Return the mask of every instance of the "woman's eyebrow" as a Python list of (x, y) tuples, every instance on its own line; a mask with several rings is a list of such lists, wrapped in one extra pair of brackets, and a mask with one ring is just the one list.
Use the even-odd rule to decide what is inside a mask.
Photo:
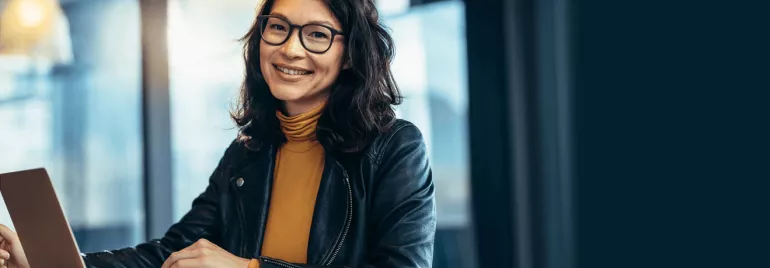
[(332, 28), (336, 28), (329, 22), (327, 21), (323, 21), (316, 20), (308, 22), (308, 24), (318, 24), (327, 26)]
[[(320, 20), (313, 20), (315, 21), (310, 21), (305, 24), (316, 24), (325, 25), (332, 28), (336, 28), (328, 21)], [(288, 19), (288, 17), (283, 14), (279, 12), (271, 12), (270, 15), (273, 16), (279, 17), (283, 19), (287, 20), (291, 22), (292, 21)]]

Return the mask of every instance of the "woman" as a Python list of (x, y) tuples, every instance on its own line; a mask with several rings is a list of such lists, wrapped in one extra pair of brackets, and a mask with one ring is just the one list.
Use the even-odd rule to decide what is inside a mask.
[[(230, 145), (211, 177), (209, 187), (193, 202), (192, 209), (161, 238), (131, 248), (82, 255), (88, 267), (240, 267), (431, 267), (435, 227), (434, 188), (423, 139), (417, 128), (409, 122), (395, 119), (393, 105), (399, 104), (401, 97), (388, 68), (393, 55), (393, 40), (378, 22), (378, 15), (372, 0), (266, 0), (245, 39), (246, 77), (242, 88), (239, 109), (231, 115), (240, 128), (239, 137)], [(0, 255), (7, 267), (28, 267), (17, 236), (2, 225), (3, 246)]]

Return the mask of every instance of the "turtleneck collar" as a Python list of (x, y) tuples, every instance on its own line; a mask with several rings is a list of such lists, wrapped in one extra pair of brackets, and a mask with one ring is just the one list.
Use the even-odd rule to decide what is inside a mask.
[(316, 131), (317, 123), (321, 115), (326, 103), (322, 103), (309, 111), (295, 116), (286, 116), (281, 111), (277, 111), (276, 114), (280, 122), (281, 129), (289, 142), (316, 141)]

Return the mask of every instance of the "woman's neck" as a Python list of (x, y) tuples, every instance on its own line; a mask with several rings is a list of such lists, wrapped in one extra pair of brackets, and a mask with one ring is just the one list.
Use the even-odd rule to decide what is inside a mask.
[(284, 101), (283, 104), (282, 111), (285, 115), (290, 116), (294, 116), (302, 114), (307, 112), (321, 105), (326, 101), (326, 97), (315, 100), (309, 101)]

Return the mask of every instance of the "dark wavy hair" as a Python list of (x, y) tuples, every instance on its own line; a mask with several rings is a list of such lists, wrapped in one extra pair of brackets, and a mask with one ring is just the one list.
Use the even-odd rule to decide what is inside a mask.
[[(373, 0), (324, 0), (325, 4), (342, 25), (345, 39), (344, 60), (350, 64), (350, 68), (342, 70), (331, 88), (327, 105), (319, 120), (316, 132), (317, 138), (327, 151), (336, 152), (358, 152), (364, 149), (374, 137), (388, 130), (396, 120), (393, 105), (401, 104), (402, 96), (393, 78), (390, 67), (395, 52), (392, 38), (381, 23)], [(285, 141), (275, 113), (281, 106), (281, 102), (272, 95), (260, 69), (259, 47), (261, 40), (259, 23), (255, 20), (249, 31), (241, 40), (244, 44), (244, 57), (246, 68), (246, 73), (241, 89), (237, 108), (230, 114), (240, 130), (239, 140), (246, 143), (246, 147), (254, 150), (267, 143), (281, 143)], [(270, 12), (275, 0), (266, 0), (258, 13), (266, 16)]]

